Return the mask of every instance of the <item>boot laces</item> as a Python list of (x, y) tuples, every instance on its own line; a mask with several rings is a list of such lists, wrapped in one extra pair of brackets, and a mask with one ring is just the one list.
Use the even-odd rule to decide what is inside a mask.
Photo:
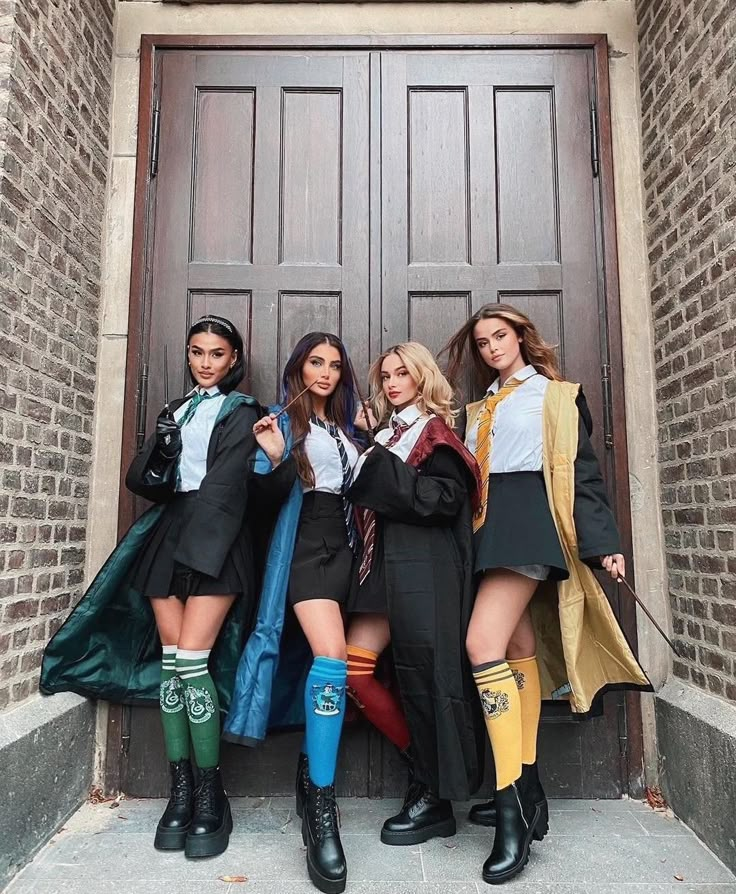
[(206, 779), (195, 789), (195, 812), (200, 815), (216, 816), (216, 799), (214, 783), (210, 782), (210, 785)]
[(320, 789), (317, 794), (315, 804), (316, 834), (319, 841), (328, 835), (337, 833), (340, 823), (339, 807), (334, 797)]
[(186, 806), (189, 802), (191, 795), (191, 784), (188, 775), (183, 768), (177, 766), (172, 771), (172, 782), (170, 802), (177, 806)]
[(425, 785), (418, 781), (412, 781), (409, 786), (404, 801), (403, 808), (405, 809), (417, 803), (425, 794)]

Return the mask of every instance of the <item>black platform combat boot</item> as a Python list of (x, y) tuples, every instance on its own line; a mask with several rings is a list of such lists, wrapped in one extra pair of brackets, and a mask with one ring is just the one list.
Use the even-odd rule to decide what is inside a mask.
[(456, 833), (456, 824), (450, 800), (441, 799), (422, 783), (414, 781), (409, 787), (402, 810), (396, 815), (386, 820), (381, 831), (381, 840), (384, 844), (397, 846), (418, 844), (436, 837), (450, 837)]
[(304, 752), (300, 752), (298, 759), (295, 786), (296, 812), (299, 818), (303, 817), (304, 807), (306, 802), (309, 785), (308, 766), (308, 757)]
[(523, 805), (518, 781), (496, 792), (495, 800), (496, 814), (496, 829), (492, 850), (483, 867), (483, 880), (490, 884), (499, 884), (512, 878), (522, 871), (528, 860), (531, 841), (540, 815), (539, 808), (531, 804)]
[(194, 813), (185, 846), (185, 856), (189, 858), (198, 858), (215, 856), (226, 850), (233, 824), (229, 802), (222, 784), (219, 767), (199, 770), (198, 784), (195, 790), (194, 801)]
[(193, 812), (194, 784), (191, 762), (187, 757), (176, 762), (169, 762), (171, 782), (171, 792), (168, 804), (157, 826), (154, 843), (155, 848), (161, 850), (182, 850), (185, 846), (185, 842), (191, 823)]
[[(549, 829), (549, 812), (547, 800), (539, 778), (537, 762), (530, 765), (523, 764), (521, 780), (519, 786), (522, 795), (522, 799), (525, 804), (533, 804), (540, 808), (540, 817), (534, 831), (534, 839), (542, 842)], [(471, 808), (468, 818), (470, 822), (488, 827), (496, 826), (496, 802), (492, 799), (486, 802), (475, 805)]]
[(342, 894), (346, 886), (347, 870), (346, 861), (339, 834), (338, 812), (336, 803), (334, 785), (319, 787), (309, 780), (302, 826), (302, 839), (307, 848), (307, 864), (309, 876), (314, 885), (325, 894)]

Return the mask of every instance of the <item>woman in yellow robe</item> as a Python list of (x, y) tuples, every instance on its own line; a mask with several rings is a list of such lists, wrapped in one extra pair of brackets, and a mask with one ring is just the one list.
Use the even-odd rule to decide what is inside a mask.
[[(481, 505), (474, 519), (474, 549), (478, 591), (466, 643), (496, 764), (496, 798), (471, 810), (471, 821), (496, 826), (493, 849), (483, 868), (483, 880), (494, 885), (516, 876), (526, 864), (532, 839), (542, 840), (548, 829), (547, 802), (537, 773), (536, 744), (542, 698), (567, 698), (574, 713), (587, 714), (597, 693), (610, 683), (649, 688), (648, 680), (634, 657), (592, 568), (603, 569), (615, 579), (626, 572), (618, 531), (607, 498), (599, 465), (589, 440), (592, 422), (580, 385), (562, 381), (553, 348), (545, 343), (528, 317), (509, 305), (495, 304), (483, 306), (449, 342), (449, 379), (457, 379), (469, 354), (478, 378), (490, 385), (483, 399), (467, 406), (466, 444), (480, 465), (483, 488)], [(556, 588), (537, 588), (546, 579), (556, 583)]]

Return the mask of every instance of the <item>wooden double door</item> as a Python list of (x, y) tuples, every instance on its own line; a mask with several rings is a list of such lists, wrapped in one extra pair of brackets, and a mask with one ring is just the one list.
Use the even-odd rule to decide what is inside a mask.
[[(207, 311), (226, 315), (241, 328), (248, 353), (247, 389), (265, 403), (277, 397), (279, 373), (293, 345), (304, 332), (319, 329), (341, 333), (360, 376), (365, 377), (370, 358), (386, 346), (412, 338), (436, 350), (483, 303), (506, 301), (529, 313), (549, 340), (558, 344), (567, 377), (583, 382), (595, 419), (604, 419), (601, 373), (608, 363), (601, 219), (601, 190), (597, 169), (594, 52), (587, 48), (401, 49), (326, 47), (158, 49), (147, 57), (153, 77), (141, 94), (153, 109), (151, 145), (139, 151), (138, 240), (144, 259), (134, 280), (140, 287), (139, 311), (132, 315), (129, 367), (145, 374), (148, 388), (131, 385), (128, 408), (139, 407), (139, 431), (149, 430), (163, 401), (162, 345), (168, 344), (169, 376), (175, 392), (184, 388), (183, 338), (190, 321)], [(602, 716), (580, 724), (560, 710), (545, 710), (540, 749), (552, 795), (617, 797), (627, 785), (620, 744), (625, 724), (622, 696), (610, 694)], [(401, 794), (406, 780), (392, 748), (360, 722), (347, 728), (341, 756), (341, 792), (374, 796)], [(223, 758), (231, 792), (256, 795), (290, 792), (299, 734), (274, 735), (260, 750), (227, 747)], [(165, 784), (158, 716), (154, 708), (122, 711), (121, 787), (131, 795), (161, 795)], [(600, 456), (607, 457), (602, 424), (593, 438)]]

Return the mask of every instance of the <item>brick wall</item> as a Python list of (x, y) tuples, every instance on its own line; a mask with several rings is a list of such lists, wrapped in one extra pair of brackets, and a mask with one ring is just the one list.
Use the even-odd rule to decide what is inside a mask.
[(102, 214), (107, 167), (111, 76), (113, 0), (0, 0), (0, 711), (36, 692), (42, 648), (80, 594), (87, 532), (86, 521), (97, 344)]
[(675, 675), (715, 694), (736, 702), (736, 369), (736, 5), (733, 0), (638, 0), (644, 165), (660, 439), (659, 450), (662, 506), (674, 630), (684, 657), (674, 664)]

